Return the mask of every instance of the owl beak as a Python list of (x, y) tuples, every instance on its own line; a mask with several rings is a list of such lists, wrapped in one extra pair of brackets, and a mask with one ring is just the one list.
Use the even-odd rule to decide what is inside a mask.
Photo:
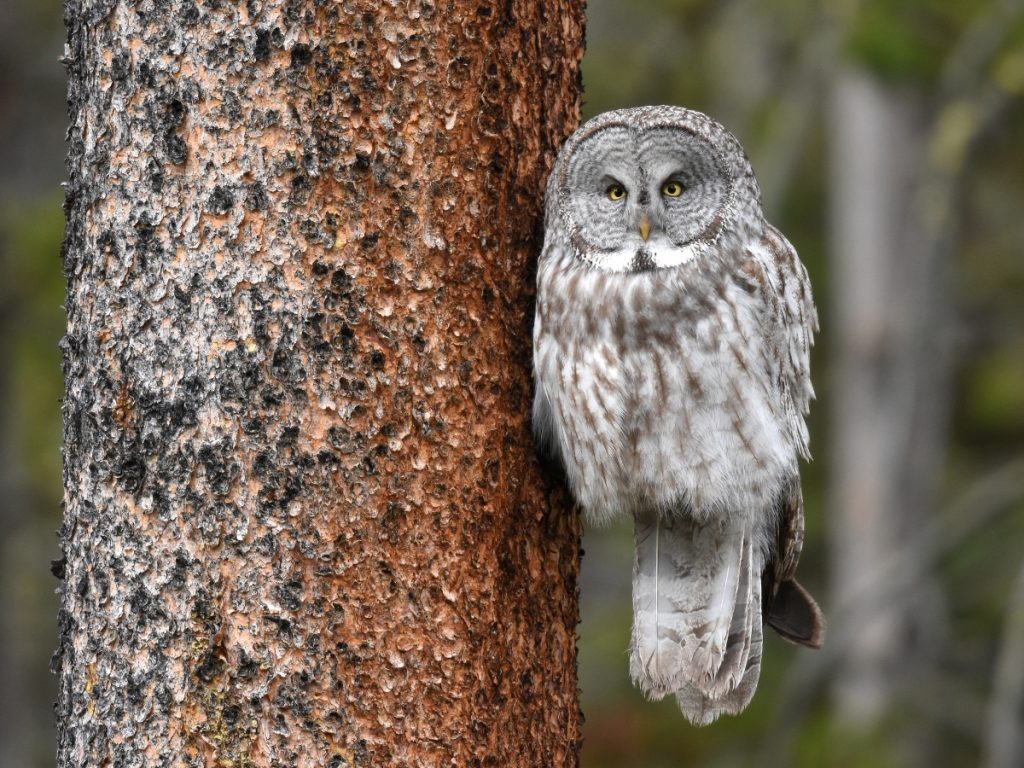
[(650, 231), (650, 220), (646, 213), (641, 216), (639, 224), (639, 230), (642, 238), (645, 242), (649, 239)]

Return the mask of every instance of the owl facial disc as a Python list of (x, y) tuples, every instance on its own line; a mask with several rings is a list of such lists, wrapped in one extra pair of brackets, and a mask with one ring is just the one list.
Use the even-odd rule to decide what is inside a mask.
[(641, 272), (682, 266), (697, 259), (719, 240), (720, 234), (736, 224), (744, 225), (748, 216), (736, 216), (739, 211), (751, 213), (752, 230), (761, 227), (759, 194), (750, 166), (737, 141), (723, 127), (697, 112), (667, 106), (608, 112), (586, 124), (571, 137), (552, 176), (557, 212), (570, 236), (577, 258), (594, 268), (610, 272)]

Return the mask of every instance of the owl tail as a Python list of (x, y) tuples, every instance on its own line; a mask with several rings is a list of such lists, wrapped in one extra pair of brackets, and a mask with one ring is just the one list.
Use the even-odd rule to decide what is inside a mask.
[(633, 593), (634, 622), (631, 646), (630, 670), (634, 682), (650, 697), (657, 700), (668, 694), (674, 694), (684, 715), (694, 724), (707, 725), (723, 713), (736, 714), (746, 707), (754, 693), (760, 670), (762, 639), (761, 554), (752, 537), (748, 520), (728, 519), (701, 524), (682, 518), (666, 520), (654, 514), (636, 517)]

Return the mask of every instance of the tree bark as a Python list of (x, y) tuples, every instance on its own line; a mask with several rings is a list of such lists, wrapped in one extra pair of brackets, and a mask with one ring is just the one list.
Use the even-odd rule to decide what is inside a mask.
[(575, 671), (579, 526), (560, 493), (542, 480), (528, 431), (530, 306), (545, 175), (558, 146), (577, 121), (583, 0), (502, 3), (290, 0), (67, 0), (70, 130), (66, 252), (68, 331), (65, 341), (65, 556), (59, 648), (59, 766), (574, 766), (580, 728)]

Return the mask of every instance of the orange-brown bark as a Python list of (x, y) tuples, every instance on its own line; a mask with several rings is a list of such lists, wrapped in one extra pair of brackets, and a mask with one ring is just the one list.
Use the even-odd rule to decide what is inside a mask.
[(544, 179), (558, 145), (577, 122), (583, 0), (530, 3), (319, 1), (68, 0), (71, 141), (65, 264), (69, 282), (65, 417), (65, 575), (60, 645), (59, 765), (380, 766), (576, 766), (579, 722), (574, 669), (579, 523), (540, 475), (528, 432), (530, 303)]

